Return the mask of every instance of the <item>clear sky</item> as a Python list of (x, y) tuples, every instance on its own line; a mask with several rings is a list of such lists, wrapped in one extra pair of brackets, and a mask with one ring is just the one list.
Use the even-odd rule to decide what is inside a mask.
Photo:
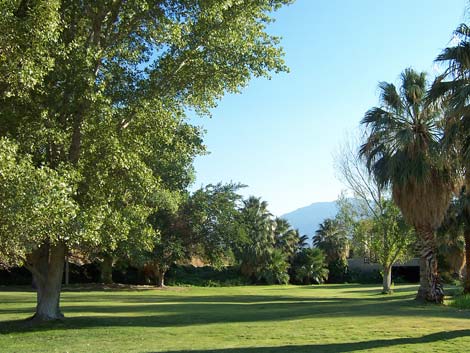
[(435, 69), (434, 58), (451, 41), (453, 29), (464, 20), (465, 0), (299, 0), (274, 14), (276, 21), (270, 28), (270, 33), (281, 36), (287, 64), (291, 73), (276, 75), (270, 80), (256, 79), (239, 95), (226, 95), (213, 112), (213, 119), (196, 119), (196, 123), (206, 128), (205, 142), (211, 154), (196, 158), (195, 166), (197, 174), (195, 188), (210, 183), (235, 181), (248, 185), (242, 194), (260, 196), (269, 203), (271, 212), (280, 215), (315, 202), (335, 200), (343, 187), (336, 177), (333, 165), (333, 156), (350, 130), (356, 130), (365, 111), (377, 104), (378, 96), (377, 85), (379, 81), (395, 82), (401, 71), (408, 67), (426, 71), (433, 76)]

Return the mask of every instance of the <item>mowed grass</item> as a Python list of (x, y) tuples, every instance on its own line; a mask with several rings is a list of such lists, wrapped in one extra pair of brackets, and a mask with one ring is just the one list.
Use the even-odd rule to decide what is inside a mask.
[(351, 352), (470, 352), (470, 312), (447, 306), (425, 305), (413, 301), (416, 286), (399, 286), (393, 295), (380, 295), (380, 287), (359, 285), (326, 285), (322, 286), (262, 286), (211, 288), (192, 288), (156, 290), (63, 291), (62, 306), (66, 317), (65, 321), (37, 326), (26, 325), (22, 320), (32, 314), (35, 303), (35, 293), (2, 289), (0, 293), (0, 352), (180, 352), (246, 353)]

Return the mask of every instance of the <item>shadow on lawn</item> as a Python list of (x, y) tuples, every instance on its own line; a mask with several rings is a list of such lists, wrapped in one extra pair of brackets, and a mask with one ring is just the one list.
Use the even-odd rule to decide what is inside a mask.
[[(0, 334), (5, 333), (76, 329), (102, 327), (176, 327), (222, 323), (241, 323), (267, 321), (278, 321), (308, 318), (377, 316), (444, 317), (455, 317), (470, 318), (470, 312), (459, 312), (454, 309), (431, 305), (421, 305), (412, 300), (414, 294), (395, 296), (381, 296), (371, 295), (361, 298), (292, 297), (287, 296), (239, 295), (226, 295), (213, 297), (205, 296), (185, 296), (131, 295), (124, 293), (107, 297), (90, 295), (76, 296), (65, 298), (62, 308), (67, 318), (63, 321), (33, 325), (23, 320), (0, 322)], [(0, 313), (17, 313), (32, 314), (33, 306), (20, 309), (1, 309)]]
[(166, 353), (249, 353), (293, 353), (316, 352), (351, 352), (369, 349), (373, 349), (389, 347), (401, 345), (422, 344), (470, 336), (470, 330), (456, 330), (454, 331), (444, 331), (431, 334), (420, 337), (412, 338), (402, 338), (383, 340), (376, 340), (345, 343), (319, 344), (291, 346), (267, 347), (258, 347), (236, 348), (210, 350), (172, 351), (163, 352)]

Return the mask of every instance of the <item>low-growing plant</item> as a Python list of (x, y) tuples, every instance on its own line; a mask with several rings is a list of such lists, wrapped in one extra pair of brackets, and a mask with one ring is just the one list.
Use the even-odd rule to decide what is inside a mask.
[(465, 310), (469, 310), (470, 308), (470, 294), (465, 294), (467, 295), (458, 295), (454, 297), (449, 301), (449, 305), (456, 308)]

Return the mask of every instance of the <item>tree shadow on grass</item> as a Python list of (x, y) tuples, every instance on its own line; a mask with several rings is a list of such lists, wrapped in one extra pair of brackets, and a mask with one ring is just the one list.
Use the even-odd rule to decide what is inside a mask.
[(227, 348), (229, 349), (203, 350), (196, 350), (168, 351), (164, 353), (249, 353), (294, 353), (317, 352), (352, 352), (370, 349), (384, 348), (404, 345), (423, 344), (427, 344), (435, 342), (449, 340), (457, 338), (470, 336), (470, 330), (456, 330), (454, 331), (444, 331), (434, 333), (420, 337), (410, 338), (403, 338), (363, 341), (357, 342), (352, 342), (325, 344), (319, 344), (291, 346), (265, 347)]
[[(358, 290), (349, 290), (341, 291), (344, 293), (356, 293), (360, 292), (362, 293), (381, 294), (382, 290), (382, 287), (375, 286), (372, 288), (370, 288)], [(391, 289), (394, 294), (410, 292), (412, 290), (417, 292), (418, 286), (411, 286), (409, 287), (402, 287)]]
[[(63, 310), (67, 318), (63, 321), (33, 325), (23, 320), (0, 322), (0, 333), (10, 333), (107, 327), (178, 327), (224, 323), (237, 323), (262, 322), (335, 317), (363, 317), (367, 316), (382, 317), (392, 316), (415, 317), (453, 317), (470, 318), (470, 312), (459, 312), (454, 309), (437, 306), (422, 306), (412, 300), (413, 294), (408, 296), (395, 297), (391, 296), (357, 298), (285, 297), (240, 295), (217, 297), (174, 297), (170, 298), (152, 297), (135, 301), (135, 295), (119, 296), (122, 301), (115, 302), (113, 297), (109, 297), (107, 303), (99, 300), (95, 305), (86, 295), (82, 299), (83, 303), (77, 302), (64, 303)], [(26, 314), (32, 313), (32, 307), (19, 310), (13, 308), (0, 311), (0, 313), (16, 313), (20, 311)], [(127, 298), (128, 302), (123, 301)]]

